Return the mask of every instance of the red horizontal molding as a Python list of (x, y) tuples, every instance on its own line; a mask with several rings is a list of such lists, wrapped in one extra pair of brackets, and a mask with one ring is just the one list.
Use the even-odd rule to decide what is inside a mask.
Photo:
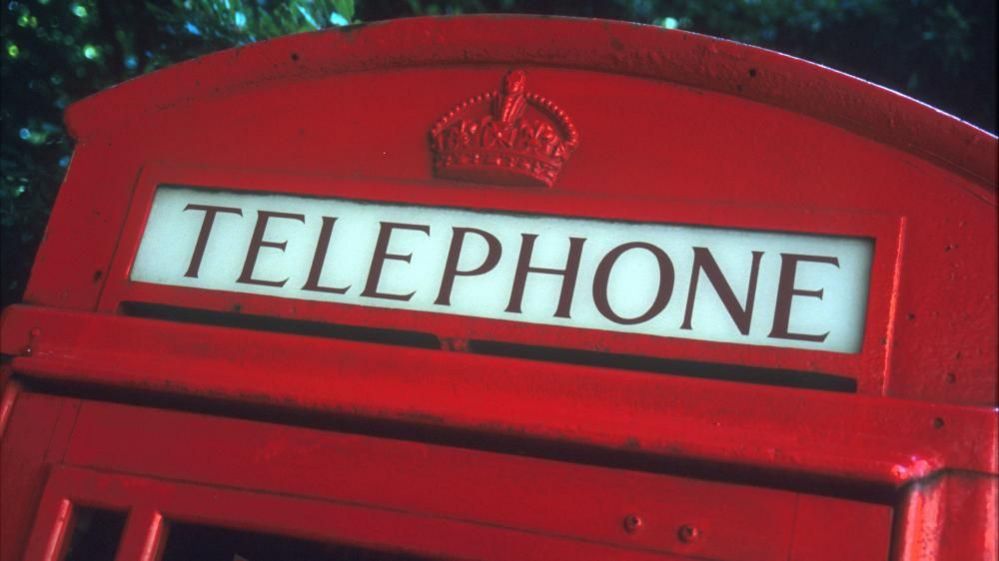
[(489, 435), (521, 437), (671, 458), (721, 463), (897, 486), (947, 469), (997, 474), (997, 410), (869, 396), (760, 386), (449, 352), (95, 314), (12, 306), (4, 313), (2, 352), (14, 356), (13, 372), (41, 378), (216, 399), (259, 405), (458, 429)]

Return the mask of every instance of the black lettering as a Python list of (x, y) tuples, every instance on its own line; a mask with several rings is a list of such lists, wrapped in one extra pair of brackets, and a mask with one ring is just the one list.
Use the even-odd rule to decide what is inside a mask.
[(186, 277), (197, 278), (210, 234), (217, 214), (220, 213), (227, 213), (236, 214), (242, 217), (242, 212), (240, 208), (224, 207), (220, 207), (208, 205), (188, 204), (183, 211), (194, 210), (198, 210), (206, 212), (204, 218), (189, 266), (185, 275)]
[(752, 252), (752, 262), (745, 307), (740, 305), (731, 286), (725, 278), (709, 250), (703, 247), (694, 247), (693, 269), (685, 313), (681, 329), (692, 329), (692, 318), (695, 302), (700, 270), (704, 272), (736, 326), (743, 335), (749, 335), (755, 298), (759, 267), (763, 252), (757, 251)]
[(583, 245), (587, 239), (571, 237), (569, 252), (565, 269), (559, 269), (531, 267), (530, 263), (537, 234), (522, 234), (522, 244), (510, 299), (505, 312), (520, 313), (528, 273), (548, 274), (562, 276), (563, 281), (558, 304), (554, 317), (569, 318), (574, 289), (576, 283)]
[[(618, 324), (631, 325), (642, 323), (656, 317), (667, 305), (673, 292), (675, 272), (671, 261), (666, 253), (660, 248), (652, 244), (641, 242), (631, 242), (619, 246), (610, 251), (600, 262), (595, 274), (593, 288), (593, 298), (598, 311), (608, 319)], [(659, 287), (655, 298), (646, 312), (634, 318), (624, 318), (613, 311), (610, 306), (608, 298), (608, 286), (610, 274), (617, 260), (623, 253), (633, 249), (644, 249), (650, 252), (656, 258), (659, 268)]]
[(288, 278), (278, 281), (256, 279), (252, 277), (255, 264), (261, 248), (266, 247), (277, 249), (284, 251), (288, 241), (278, 242), (264, 240), (267, 223), (271, 218), (296, 220), (305, 223), (305, 217), (301, 214), (293, 214), (269, 211), (259, 209), (257, 220), (241, 274), (236, 283), (252, 284), (264, 286), (281, 287), (287, 282)]
[(832, 257), (781, 253), (782, 261), (773, 326), (769, 337), (804, 341), (823, 342), (828, 336), (829, 332), (822, 334), (811, 334), (793, 333), (789, 331), (792, 300), (796, 296), (810, 297), (822, 299), (823, 295), (823, 289), (813, 290), (804, 290), (796, 289), (794, 285), (797, 265), (800, 261), (830, 264), (839, 267), (838, 258)]
[(323, 216), (323, 222), (313, 259), (308, 278), (302, 290), (339, 294), (345, 294), (350, 287), (350, 285), (341, 288), (321, 286), (319, 282), (324, 267), (326, 256), (331, 238), (333, 229), (337, 218), (333, 217)]
[[(454, 281), (456, 276), (472, 276), (484, 274), (494, 268), (500, 260), (502, 249), (499, 240), (493, 235), (485, 231), (473, 228), (453, 227), (453, 234), (438, 295), (435, 304), (440, 305), (450, 305), (450, 299)], [(482, 264), (470, 270), (464, 271), (457, 270), (461, 251), (465, 237), (469, 233), (476, 234), (485, 240), (488, 245), (488, 252)]]
[(398, 229), (410, 230), (423, 232), (429, 236), (430, 232), (430, 226), (387, 222), (380, 222), (380, 229), (365, 288), (361, 296), (402, 301), (407, 301), (411, 299), (415, 292), (404, 295), (378, 292), (378, 284), (385, 261), (390, 259), (410, 263), (413, 254), (388, 254), (388, 246), (393, 230)]

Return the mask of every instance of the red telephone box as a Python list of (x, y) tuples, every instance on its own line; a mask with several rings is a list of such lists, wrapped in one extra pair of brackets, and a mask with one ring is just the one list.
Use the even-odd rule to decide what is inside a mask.
[(77, 144), (24, 300), (3, 315), (2, 558), (11, 560), (191, 558), (527, 559), (954, 560), (995, 559), (997, 482), (996, 137), (896, 93), (792, 57), (702, 36), (620, 23), (517, 17), (407, 20), (290, 37), (211, 55), (126, 83), (71, 106), (66, 117)]

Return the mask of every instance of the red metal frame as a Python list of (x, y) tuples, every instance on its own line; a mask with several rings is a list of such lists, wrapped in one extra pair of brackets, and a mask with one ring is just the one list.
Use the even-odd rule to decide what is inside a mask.
[[(340, 434), (254, 422), (83, 401), (64, 463), (68, 465), (54, 471), (47, 482), (26, 560), (54, 560), (67, 525), (69, 503), (130, 512), (123, 541), (134, 549), (119, 554), (119, 559), (143, 559), (137, 552), (155, 552), (162, 546), (163, 522), (177, 520), (336, 541), (367, 547), (399, 549), (435, 557), (489, 559), (607, 559), (679, 559), (678, 555), (746, 561), (777, 559), (883, 559), (887, 554), (891, 508), (885, 505), (811, 496), (806, 494), (557, 462), (417, 443)], [(818, 528), (797, 529), (795, 522), (817, 515), (812, 510), (837, 512), (843, 517)], [(697, 540), (682, 540), (677, 531), (685, 526), (697, 529)], [(642, 521), (640, 528), (630, 530), (621, 522), (631, 514)], [(192, 458), (212, 456), (213, 462), (173, 461), (178, 454)], [(231, 439), (232, 434), (256, 433), (253, 442)], [(836, 540), (843, 531), (855, 535), (855, 540)], [(822, 544), (836, 544), (814, 557)]]
[(994, 410), (848, 394), (739, 384), (456, 353), (406, 348), (141, 319), (11, 308), (6, 323), (15, 334), (18, 326), (34, 325), (44, 332), (31, 356), (13, 359), (16, 371), (42, 378), (183, 395), (203, 396), (331, 414), (345, 414), (400, 421), (418, 425), (467, 429), (483, 434), (538, 438), (555, 443), (573, 442), (623, 453), (638, 452), (671, 459), (684, 458), (875, 483), (894, 488), (946, 469), (997, 473), (997, 430)]
[[(133, 509), (119, 559), (150, 559), (156, 525), (171, 516), (475, 558), (722, 558), (952, 560), (996, 557), (997, 365), (996, 137), (897, 94), (791, 57), (696, 35), (617, 23), (486, 17), (410, 20), (287, 38), (205, 57), (122, 85), (71, 107), (66, 118), (78, 143), (23, 304), (4, 310), (0, 350), (6, 356), (0, 418), (3, 451), (2, 560), (18, 558), (37, 508), (28, 559), (50, 559), (53, 532), (78, 503)], [(876, 241), (865, 334), (860, 353), (842, 354), (649, 337), (134, 283), (127, 278), (156, 187), (164, 184), (553, 215), (865, 237)], [(454, 182), (435, 177), (428, 130), (455, 103), (492, 88), (512, 68), (526, 70), (530, 89), (556, 101), (579, 129), (578, 145), (553, 187), (533, 189)], [(857, 381), (857, 394), (793, 389), (456, 352), (472, 339), (711, 363), (720, 371), (746, 366), (831, 374)], [(155, 303), (198, 310), (430, 333), (444, 342), (442, 351), (128, 317), (123, 303)], [(678, 541), (678, 519), (659, 525), (677, 496), (690, 512), (702, 512), (703, 540)], [(200, 409), (202, 416), (133, 405), (149, 402)], [(81, 400), (80, 395), (132, 402), (133, 406)], [(227, 417), (280, 419), (270, 424)], [(347, 484), (331, 489), (330, 472)]]
[[(122, 302), (162, 303), (183, 307), (298, 319), (423, 332), (447, 341), (476, 339), (701, 361), (833, 373), (856, 379), (860, 393), (882, 394), (889, 369), (887, 353), (893, 289), (903, 224), (897, 217), (865, 212), (841, 212), (810, 209), (773, 208), (763, 205), (733, 205), (720, 212), (719, 206), (667, 200), (633, 199), (616, 196), (501, 189), (489, 189), (487, 207), (483, 207), (483, 190), (441, 185), (432, 190), (414, 190), (413, 186), (382, 181), (319, 178), (196, 168), (176, 168), (152, 165), (143, 170), (132, 197), (132, 204), (98, 304), (98, 311), (116, 313)], [(312, 303), (305, 305), (264, 296), (161, 286), (130, 281), (128, 277), (156, 189), (160, 185), (180, 185), (249, 192), (272, 192), (353, 199), (363, 192), (363, 200), (487, 210), (512, 211), (537, 215), (585, 216), (591, 218), (725, 227), (735, 229), (796, 232), (869, 238), (875, 241), (865, 335), (861, 352), (856, 355), (758, 347), (538, 325), (401, 310), (388, 310), (332, 303)]]
[[(68, 117), (80, 142), (25, 298), (32, 303), (94, 311), (122, 233), (141, 169), (163, 161), (169, 167), (256, 171), (273, 176), (310, 178), (331, 188), (345, 178), (368, 185), (397, 184), (395, 195), (381, 188), (384, 198), (448, 205), (532, 208), (578, 216), (599, 214), (603, 206), (617, 205), (616, 215), (639, 215), (642, 206), (686, 203), (703, 208), (701, 224), (768, 205), (775, 220), (809, 211), (881, 216), (901, 224), (898, 240), (879, 230), (878, 241), (898, 248), (894, 286), (881, 262), (872, 299), (888, 298), (889, 314), (875, 318), (883, 338), (865, 341), (867, 363), (846, 373), (861, 381), (862, 390), (912, 398), (982, 405), (995, 403), (996, 333), (992, 302), (997, 289), (995, 276), (976, 273), (995, 269), (995, 169), (976, 161), (983, 154), (994, 158), (995, 138), (885, 90), (785, 56), (682, 33), (674, 34), (634, 26), (535, 21), (512, 38), (506, 21), (472, 19), (396, 23), (349, 34), (307, 35), (210, 57), (122, 87), (72, 108)], [(552, 190), (534, 195), (522, 189), (467, 185), (433, 178), (427, 137), (429, 125), (458, 99), (490, 87), (515, 61), (529, 69), (531, 84), (570, 111), (581, 132), (580, 146)], [(470, 34), (481, 36), (491, 55), (475, 55), (480, 66), (457, 66), (436, 47), (424, 44), (424, 33), (445, 42), (451, 50)], [(678, 65), (639, 70), (626, 62), (634, 50), (651, 53), (668, 49)], [(929, 157), (924, 160), (874, 141), (914, 125), (933, 133), (905, 136), (904, 146)], [(758, 92), (745, 83), (778, 73), (786, 89)], [(691, 90), (687, 64), (712, 69), (696, 82), (705, 90)], [(563, 49), (536, 38), (565, 35), (567, 26), (576, 30)], [(373, 49), (359, 60), (339, 58), (363, 42)], [(956, 161), (957, 153), (967, 155), (961, 176), (938, 160)], [(802, 102), (792, 95), (814, 104), (804, 115), (821, 113), (826, 123), (794, 112)], [(691, 356), (705, 347), (678, 342), (680, 356)], [(975, 338), (960, 335), (959, 325), (979, 325)], [(877, 128), (883, 115), (894, 118), (890, 133)], [(625, 98), (626, 102), (609, 110), (598, 100)], [(649, 126), (649, 115), (662, 115), (662, 130)], [(586, 70), (572, 61), (584, 55), (594, 60)], [(746, 95), (724, 95), (734, 80)], [(618, 67), (597, 53), (618, 59), (617, 44), (623, 44)], [(883, 360), (874, 359), (878, 345), (885, 347)], [(115, 109), (92, 115), (98, 105)], [(99, 184), (102, 196), (90, 195)], [(351, 99), (339, 106), (332, 99)]]

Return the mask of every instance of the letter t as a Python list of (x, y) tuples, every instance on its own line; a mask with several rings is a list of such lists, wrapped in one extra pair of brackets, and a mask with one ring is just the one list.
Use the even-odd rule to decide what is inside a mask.
[(242, 211), (238, 208), (213, 206), (209, 205), (189, 204), (185, 207), (184, 211), (193, 210), (205, 211), (205, 214), (202, 225), (187, 272), (185, 274), (186, 277), (197, 278), (209, 237), (217, 214), (221, 212), (235, 214), (242, 216)]

